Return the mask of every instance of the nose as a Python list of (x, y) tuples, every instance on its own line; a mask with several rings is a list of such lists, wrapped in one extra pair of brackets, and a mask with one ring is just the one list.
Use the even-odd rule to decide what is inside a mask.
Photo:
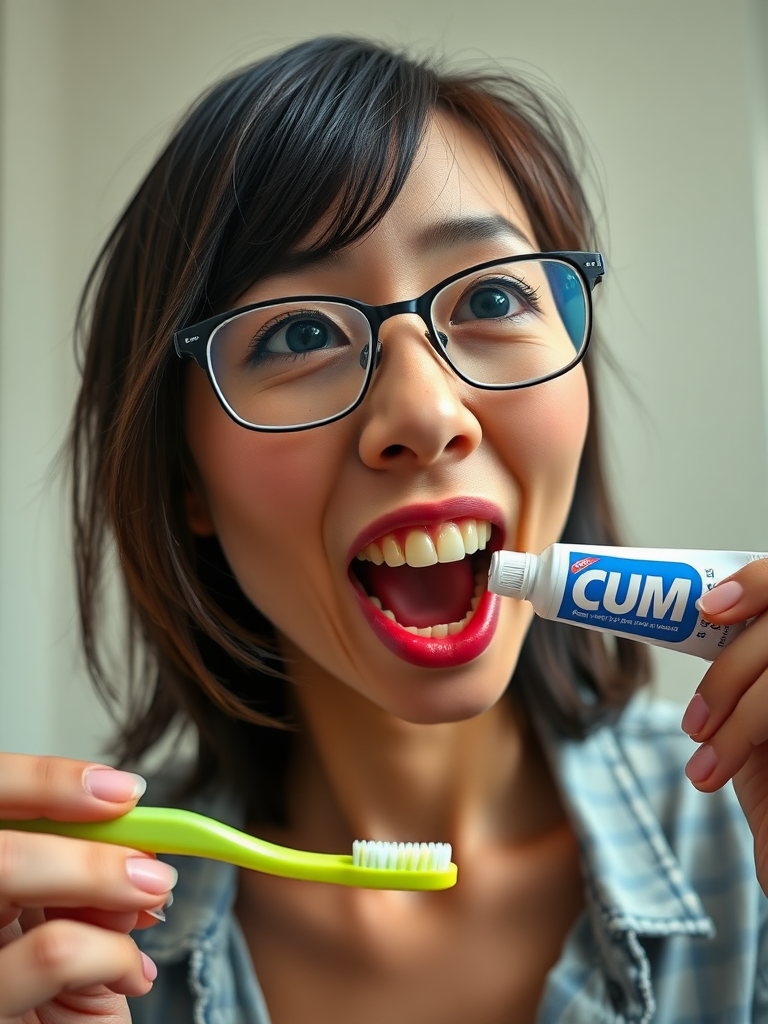
[(425, 334), (425, 325), (417, 315), (407, 314), (388, 319), (381, 327), (381, 361), (362, 407), (365, 419), (358, 443), (360, 457), (364, 464), (375, 469), (428, 467), (443, 459), (462, 459), (476, 449), (482, 438), (481, 426), (473, 412), (461, 399), (462, 391), (467, 388), (433, 349)]

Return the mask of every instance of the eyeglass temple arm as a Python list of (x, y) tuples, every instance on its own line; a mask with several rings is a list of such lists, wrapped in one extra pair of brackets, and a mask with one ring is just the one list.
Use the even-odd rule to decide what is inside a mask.
[(201, 368), (206, 369), (206, 350), (208, 341), (213, 330), (223, 322), (231, 314), (227, 313), (213, 318), (176, 332), (173, 337), (175, 351), (180, 358), (193, 358)]
[(562, 254), (578, 265), (587, 280), (591, 292), (596, 285), (600, 283), (605, 275), (607, 270), (604, 259), (601, 253), (597, 252), (568, 252)]

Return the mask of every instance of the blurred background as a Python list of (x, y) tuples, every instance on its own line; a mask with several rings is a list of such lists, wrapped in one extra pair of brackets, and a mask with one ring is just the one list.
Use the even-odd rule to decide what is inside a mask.
[[(68, 499), (51, 466), (63, 439), (78, 380), (70, 337), (78, 295), (99, 245), (179, 116), (205, 86), (236, 67), (311, 35), (355, 33), (468, 62), (483, 60), (531, 73), (563, 95), (575, 111), (589, 143), (597, 172), (596, 199), (609, 271), (597, 312), (619, 374), (600, 361), (612, 486), (629, 544), (768, 550), (768, 0), (374, 0), (0, 0), (0, 749), (97, 758), (108, 734), (108, 721), (93, 695), (78, 654), (77, 617), (69, 552)], [(686, 702), (707, 665), (682, 655), (662, 651), (656, 658), (660, 693)]]

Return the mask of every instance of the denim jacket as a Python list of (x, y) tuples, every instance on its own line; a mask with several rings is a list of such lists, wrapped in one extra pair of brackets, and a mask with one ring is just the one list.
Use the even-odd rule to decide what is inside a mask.
[[(542, 727), (542, 740), (580, 847), (587, 907), (568, 934), (560, 958), (548, 974), (537, 1018), (538, 1024), (768, 1024), (768, 902), (756, 882), (751, 835), (730, 785), (714, 795), (700, 795), (683, 776), (683, 767), (694, 746), (679, 728), (680, 709), (639, 696), (614, 725), (601, 728), (583, 741), (565, 740)], [(130, 1001), (134, 1024), (269, 1024), (270, 1018), (233, 906), (237, 869), (211, 861), (169, 857), (181, 873), (167, 922), (138, 935), (139, 944), (158, 963), (159, 973), (151, 994)], [(201, 795), (194, 809), (239, 826), (238, 809), (220, 795)]]

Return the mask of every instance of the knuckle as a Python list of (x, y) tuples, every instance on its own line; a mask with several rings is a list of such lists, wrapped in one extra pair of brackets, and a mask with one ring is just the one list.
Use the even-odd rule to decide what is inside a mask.
[(768, 739), (768, 716), (764, 709), (768, 676), (763, 672), (758, 680), (754, 681), (745, 691), (740, 698), (732, 716), (733, 725), (732, 731), (737, 739), (753, 748), (759, 746)]
[(76, 923), (62, 919), (49, 922), (31, 932), (31, 957), (39, 971), (57, 983), (64, 981), (73, 962), (77, 959), (78, 953), (80, 927)]
[(718, 774), (724, 774), (723, 782), (743, 767), (755, 747), (753, 724), (747, 702), (742, 698), (732, 713), (710, 741), (715, 749), (718, 762)]
[(35, 783), (40, 792), (45, 794), (49, 794), (56, 791), (60, 778), (60, 769), (55, 759), (48, 757), (37, 757), (33, 771)]
[(119, 874), (118, 864), (122, 864), (125, 858), (125, 854), (121, 848), (111, 847), (103, 843), (86, 842), (82, 848), (86, 877), (98, 885), (107, 882), (113, 883)]
[(743, 575), (748, 579), (751, 584), (761, 587), (763, 589), (768, 590), (768, 558), (762, 558), (749, 563), (742, 571)]

